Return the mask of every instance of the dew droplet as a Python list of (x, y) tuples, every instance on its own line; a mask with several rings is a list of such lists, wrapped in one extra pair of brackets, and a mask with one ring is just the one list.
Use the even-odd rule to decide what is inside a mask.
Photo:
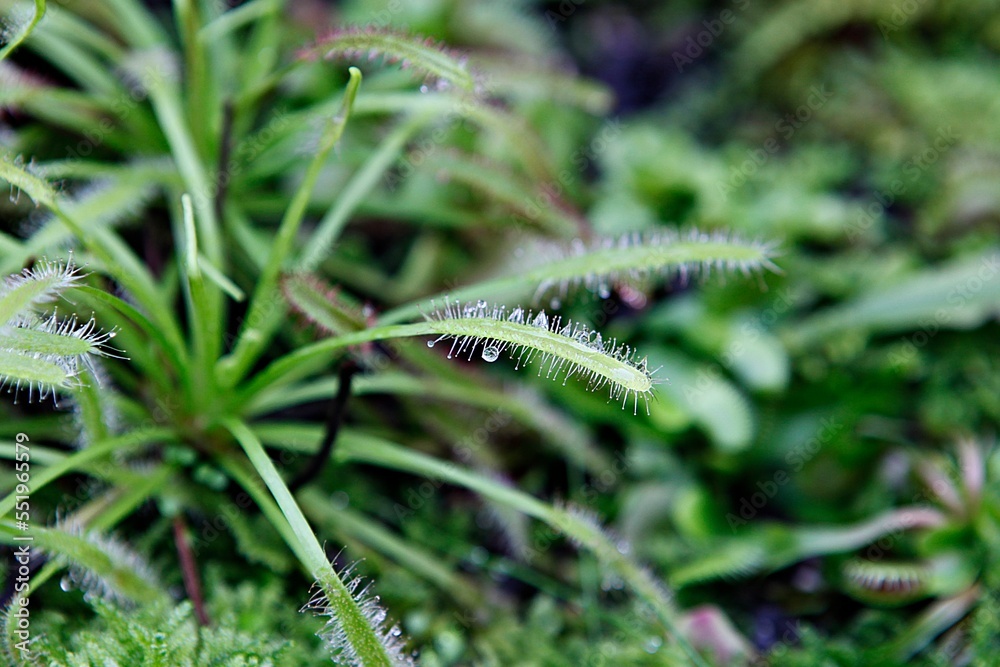
[(62, 591), (67, 592), (72, 591), (74, 587), (72, 582), (68, 576), (65, 576), (61, 578), (59, 586)]
[(500, 351), (498, 347), (494, 345), (489, 345), (484, 348), (481, 353), (482, 359), (486, 361), (491, 363), (497, 360), (499, 356)]
[(484, 300), (479, 300), (477, 303), (477, 307), (481, 309), (486, 308), (488, 303)]
[(484, 565), (489, 559), (489, 552), (484, 548), (480, 546), (476, 546), (471, 549), (468, 556), (469, 560), (474, 564), (480, 566)]
[(600, 298), (605, 299), (610, 297), (610, 288), (605, 284), (601, 284), (598, 288), (598, 295)]
[(549, 323), (548, 318), (544, 311), (540, 311), (537, 315), (532, 322), (533, 326), (541, 328), (548, 328)]
[(421, 93), (425, 93), (425, 94), (429, 92), (429, 87), (426, 85), (421, 85), (419, 89)]
[(647, 653), (654, 654), (659, 650), (662, 645), (662, 638), (655, 636), (651, 637), (645, 642), (644, 647)]
[(349, 505), (350, 501), (349, 496), (345, 491), (338, 491), (333, 493), (330, 498), (331, 504), (335, 509), (340, 510), (346, 509)]
[(436, 341), (430, 340), (432, 341), (427, 341), (427, 346), (430, 348), (434, 347)]
[(553, 309), (557, 309), (561, 307), (561, 302), (559, 298), (555, 297), (553, 297), (550, 301), (550, 307)]

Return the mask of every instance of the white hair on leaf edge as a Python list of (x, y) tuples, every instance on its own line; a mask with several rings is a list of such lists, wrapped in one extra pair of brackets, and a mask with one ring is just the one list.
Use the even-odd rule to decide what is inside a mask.
[(446, 301), (445, 305), (424, 316), (438, 338), (428, 342), (428, 347), (447, 339), (453, 341), (447, 357), (466, 355), (471, 360), (478, 350), (482, 359), (491, 363), (506, 351), (516, 362), (516, 369), (540, 357), (537, 375), (565, 383), (574, 375), (583, 376), (591, 392), (607, 388), (611, 400), (622, 400), (623, 408), (632, 396), (636, 412), (639, 398), (648, 402), (654, 382), (645, 358), (638, 359), (633, 349), (614, 340), (605, 342), (600, 334), (581, 324), (548, 316), (544, 310), (534, 312), (518, 307), (509, 310), (503, 305), (489, 305), (485, 301), (463, 304), (459, 301)]

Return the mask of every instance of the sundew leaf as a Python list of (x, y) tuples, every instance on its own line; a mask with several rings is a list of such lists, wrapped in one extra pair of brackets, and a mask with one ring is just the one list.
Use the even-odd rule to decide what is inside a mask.
[(531, 181), (494, 162), (455, 151), (446, 151), (431, 158), (429, 168), (441, 175), (446, 175), (453, 182), (460, 183), (500, 204), (515, 214), (521, 223), (540, 227), (543, 232), (556, 236), (576, 233), (580, 229), (582, 217), (574, 212), (568, 203), (541, 190)]
[(329, 338), (301, 348), (278, 359), (254, 377), (233, 400), (242, 406), (251, 404), (258, 393), (311, 374), (349, 347), (374, 341), (417, 336), (437, 336), (427, 344), (432, 347), (439, 341), (452, 340), (449, 356), (467, 354), (471, 358), (477, 351), (485, 362), (494, 362), (504, 352), (517, 359), (517, 368), (537, 357), (541, 358), (538, 374), (564, 383), (577, 373), (587, 380), (589, 390), (608, 389), (611, 400), (621, 400), (623, 408), (631, 397), (636, 413), (640, 396), (647, 405), (654, 383), (645, 359), (639, 359), (629, 346), (604, 341), (600, 333), (557, 317), (550, 318), (543, 310), (536, 313), (517, 308), (508, 311), (506, 306), (490, 306), (484, 301), (467, 304), (450, 300), (426, 316), (422, 323), (374, 327)]
[(468, 354), (470, 359), (478, 351), (483, 361), (492, 362), (509, 349), (510, 358), (517, 360), (517, 367), (528, 363), (537, 355), (541, 357), (538, 374), (557, 380), (562, 376), (564, 384), (573, 375), (580, 374), (588, 383), (588, 389), (595, 391), (608, 386), (612, 400), (622, 399), (623, 407), (632, 396), (636, 407), (640, 396), (646, 402), (654, 386), (644, 358), (637, 362), (633, 349), (615, 342), (604, 342), (600, 333), (595, 333), (585, 326), (567, 321), (565, 325), (559, 317), (550, 318), (543, 310), (535, 313), (517, 307), (508, 312), (505, 306), (489, 306), (484, 300), (474, 304), (463, 305), (459, 302), (451, 302), (427, 316), (426, 331), (440, 335), (429, 346), (444, 340), (453, 341), (448, 356)]
[(22, 388), (27, 388), (29, 395), (29, 401), (34, 399), (37, 393), (38, 399), (44, 399), (56, 389), (65, 389), (73, 386), (75, 373), (61, 365), (48, 360), (35, 358), (7, 350), (0, 350), (0, 389), (6, 388), (16, 396)]
[(719, 579), (732, 580), (748, 577), (767, 564), (767, 544), (762, 540), (755, 540), (751, 538), (744, 538), (739, 540), (730, 540), (714, 544), (711, 551), (683, 563), (670, 573), (670, 583), (679, 588), (698, 584)]
[(490, 56), (477, 55), (473, 63), (477, 71), (482, 71), (489, 80), (491, 92), (502, 97), (533, 101), (538, 100), (555, 101), (574, 106), (593, 114), (602, 116), (611, 112), (615, 101), (613, 92), (603, 84), (593, 80), (581, 78), (566, 70), (560, 63), (537, 58), (519, 57), (505, 51), (502, 55)]
[[(361, 586), (361, 578), (353, 576), (350, 568), (336, 572), (298, 504), (265, 451), (261, 442), (246, 424), (230, 418), (223, 422), (242, 447), (270, 493), (270, 498), (257, 485), (257, 479), (241, 481), (244, 487), (265, 511), (308, 572), (315, 578), (318, 590), (306, 608), (328, 617), (329, 621), (321, 633), (337, 662), (355, 667), (386, 667), (414, 665), (413, 661), (404, 651), (406, 640), (397, 626), (386, 624), (387, 614), (368, 586)], [(238, 468), (230, 467), (231, 474)]]
[(2, 61), (31, 34), (46, 12), (46, 0), (34, 0), (34, 10), (30, 19), (15, 15), (10, 19), (11, 23), (5, 26), (0, 37), (6, 43), (0, 50), (0, 61)]
[(81, 275), (71, 263), (44, 262), (31, 269), (24, 269), (21, 273), (9, 276), (0, 283), (0, 326), (7, 324), (17, 317), (24, 316), (35, 306), (55, 300), (61, 292), (77, 285)]
[[(33, 527), (34, 544), (44, 551), (65, 558), (70, 568), (69, 582), (82, 590), (88, 598), (109, 600), (121, 603), (163, 601), (165, 596), (156, 583), (158, 578), (145, 560), (138, 554), (114, 538), (87, 530), (77, 522), (68, 522), (53, 528)], [(2, 524), (2, 533), (14, 533), (14, 527)]]
[(106, 354), (105, 344), (116, 335), (114, 331), (104, 332), (97, 328), (95, 319), (91, 319), (81, 324), (73, 317), (61, 320), (53, 316), (31, 326), (0, 327), (0, 347), (12, 351), (37, 358), (80, 357), (87, 355), (102, 356)]
[(77, 285), (81, 276), (71, 263), (44, 262), (35, 267), (7, 277), (0, 285), (0, 388), (6, 386), (16, 397), (22, 388), (27, 388), (30, 402), (37, 395), (41, 400), (61, 389), (68, 389), (80, 383), (77, 378), (81, 364), (93, 370), (93, 357), (108, 355), (107, 342), (115, 336), (115, 331), (101, 331), (93, 318), (81, 324), (75, 317), (59, 318), (56, 314), (40, 319), (33, 310), (37, 305), (53, 301), (65, 290)]
[(332, 335), (340, 335), (365, 328), (365, 322), (361, 314), (343, 302), (337, 289), (324, 284), (320, 279), (308, 274), (299, 273), (285, 277), (281, 282), (282, 291), (294, 310), (326, 333)]
[(436, 43), (431, 39), (425, 39), (391, 31), (368, 27), (341, 29), (319, 40), (317, 44), (303, 51), (303, 57), (314, 57), (319, 54), (328, 59), (338, 57), (373, 60), (380, 57), (392, 63), (398, 63), (404, 68), (411, 68), (421, 71), (434, 80), (435, 88), (442, 90), (455, 86), (470, 91), (475, 91), (475, 82), (468, 69), (465, 58)]
[(7, 386), (16, 396), (24, 384), (29, 392), (29, 402), (37, 394), (41, 400), (61, 389), (70, 389), (80, 384), (81, 365), (89, 370), (91, 377), (99, 377), (93, 357), (110, 355), (106, 343), (115, 336), (115, 331), (100, 331), (93, 319), (81, 324), (74, 318), (60, 320), (54, 315), (48, 319), (39, 321), (31, 319), (20, 321), (17, 326), (0, 326), (0, 387)]
[(544, 263), (528, 274), (538, 278), (538, 292), (545, 292), (554, 287), (563, 295), (572, 287), (581, 286), (600, 295), (606, 294), (615, 283), (652, 277), (668, 278), (675, 275), (684, 280), (695, 276), (709, 277), (713, 271), (721, 273), (740, 273), (746, 276), (766, 270), (778, 271), (778, 267), (771, 261), (775, 254), (775, 244), (745, 239), (729, 232), (705, 232), (694, 229), (683, 231), (669, 229), (655, 232), (627, 234), (614, 239), (600, 238), (588, 244), (579, 242), (564, 248), (550, 249)]
[[(282, 266), (292, 250), (297, 232), (304, 218), (310, 197), (329, 152), (339, 143), (351, 115), (354, 102), (362, 80), (361, 72), (352, 66), (349, 70), (349, 78), (339, 110), (326, 123), (317, 151), (310, 162), (303, 180), (285, 211), (273, 244), (269, 252), (260, 278), (251, 298), (246, 323), (255, 323), (243, 327), (233, 353), (219, 362), (218, 370), (224, 384), (231, 384), (244, 373), (270, 339), (281, 320), (281, 310), (273, 308), (273, 292), (278, 287)], [(320, 224), (310, 245), (311, 251), (322, 250), (336, 237), (336, 220), (331, 224), (327, 216)]]
[[(546, 523), (577, 546), (591, 551), (607, 567), (649, 605), (688, 655), (692, 665), (707, 665), (676, 630), (676, 611), (673, 594), (650, 570), (635, 559), (631, 545), (608, 531), (591, 510), (574, 505), (549, 505), (521, 491), (449, 462), (445, 462), (381, 439), (349, 431), (342, 432), (336, 455), (338, 459), (370, 463), (444, 481), (472, 490), (493, 501), (502, 504)], [(528, 559), (539, 554), (533, 550), (523, 555)]]
[(33, 173), (30, 165), (26, 166), (22, 157), (3, 154), (0, 158), (0, 179), (7, 181), (16, 194), (22, 191), (26, 193), (36, 205), (50, 205), (56, 202), (57, 196), (55, 189), (47, 182)]
[[(537, 249), (538, 262), (516, 274), (483, 282), (451, 292), (452, 297), (463, 299), (478, 295), (496, 298), (520, 293), (534, 285), (536, 299), (550, 291), (564, 297), (572, 289), (582, 287), (606, 298), (615, 284), (676, 276), (685, 279), (695, 276), (707, 277), (713, 272), (750, 274), (779, 269), (771, 260), (775, 255), (775, 244), (744, 239), (732, 233), (666, 230), (656, 232), (627, 234), (616, 238), (599, 238), (587, 243), (579, 240), (569, 245), (553, 244)], [(420, 304), (409, 304), (388, 312), (379, 321), (384, 323), (400, 321), (412, 316)]]
[[(94, 183), (78, 190), (72, 198), (65, 198), (62, 202), (62, 212), (86, 228), (108, 228), (139, 214), (154, 194), (155, 188), (148, 179), (127, 177)], [(56, 216), (48, 215), (39, 222), (28, 238), (24, 241), (22, 249), (16, 256), (4, 257), (0, 265), (0, 271), (10, 271), (15, 269), (25, 257), (44, 256), (46, 252), (53, 252), (61, 248), (70, 247), (76, 240), (72, 231)], [(48, 176), (47, 169), (40, 165), (37, 170), (42, 175)]]

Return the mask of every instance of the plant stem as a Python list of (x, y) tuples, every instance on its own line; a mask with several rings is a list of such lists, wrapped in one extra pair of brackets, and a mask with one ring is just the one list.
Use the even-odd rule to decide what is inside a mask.
[(306, 174), (283, 218), (269, 256), (253, 295), (243, 329), (232, 354), (220, 361), (217, 370), (220, 384), (225, 387), (232, 386), (241, 379), (269, 341), (284, 312), (284, 305), (277, 293), (277, 281), (284, 262), (290, 253), (317, 180), (331, 150), (339, 141), (350, 117), (351, 111), (362, 77), (358, 68), (350, 68), (350, 77), (339, 113), (332, 119), (321, 141), (319, 149), (308, 167)]
[(196, 561), (187, 535), (188, 529), (183, 514), (178, 513), (174, 518), (172, 523), (175, 543), (178, 553), (185, 589), (189, 598), (192, 602), (199, 625), (208, 627), (211, 623), (205, 607), (200, 578)]
[(290, 491), (295, 492), (318, 475), (329, 458), (336, 440), (345, 413), (347, 402), (351, 395), (351, 382), (354, 375), (360, 370), (354, 362), (348, 361), (340, 365), (338, 392), (330, 402), (328, 410), (323, 440), (317, 452), (288, 484)]
[(337, 456), (337, 460), (369, 463), (445, 481), (474, 491), (488, 498), (546, 523), (594, 552), (599, 558), (618, 572), (640, 597), (649, 604), (678, 644), (688, 655), (692, 663), (701, 667), (709, 667), (678, 630), (670, 592), (654, 578), (652, 574), (629, 557), (600, 530), (561, 508), (553, 507), (518, 490), (477, 474), (460, 466), (425, 455), (375, 437), (345, 431)]
[(375, 186), (409, 140), (428, 122), (430, 115), (424, 112), (409, 118), (400, 124), (382, 143), (363, 166), (347, 184), (334, 204), (318, 225), (310, 240), (306, 245), (299, 266), (306, 271), (314, 271), (327, 255), (352, 214)]
[(329, 603), (335, 621), (340, 625), (347, 639), (365, 666), (391, 667), (392, 661), (367, 619), (357, 605), (351, 593), (334, 570), (323, 549), (291, 493), (258, 439), (245, 423), (232, 418), (225, 418), (222, 423), (240, 443), (254, 467), (266, 484), (289, 524), (295, 541), (293, 545), (303, 564), (315, 579)]

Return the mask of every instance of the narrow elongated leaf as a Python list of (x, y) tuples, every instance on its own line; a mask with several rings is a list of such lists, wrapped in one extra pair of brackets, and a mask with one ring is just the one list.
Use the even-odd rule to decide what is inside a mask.
[(435, 86), (442, 89), (455, 86), (472, 91), (476, 85), (468, 69), (465, 59), (431, 40), (374, 28), (350, 28), (335, 32), (324, 38), (315, 46), (302, 52), (308, 57), (320, 54), (327, 58), (341, 57), (357, 59), (363, 58), (372, 59), (381, 57), (390, 62), (398, 63), (405, 68), (411, 67), (424, 73), (435, 81)]

